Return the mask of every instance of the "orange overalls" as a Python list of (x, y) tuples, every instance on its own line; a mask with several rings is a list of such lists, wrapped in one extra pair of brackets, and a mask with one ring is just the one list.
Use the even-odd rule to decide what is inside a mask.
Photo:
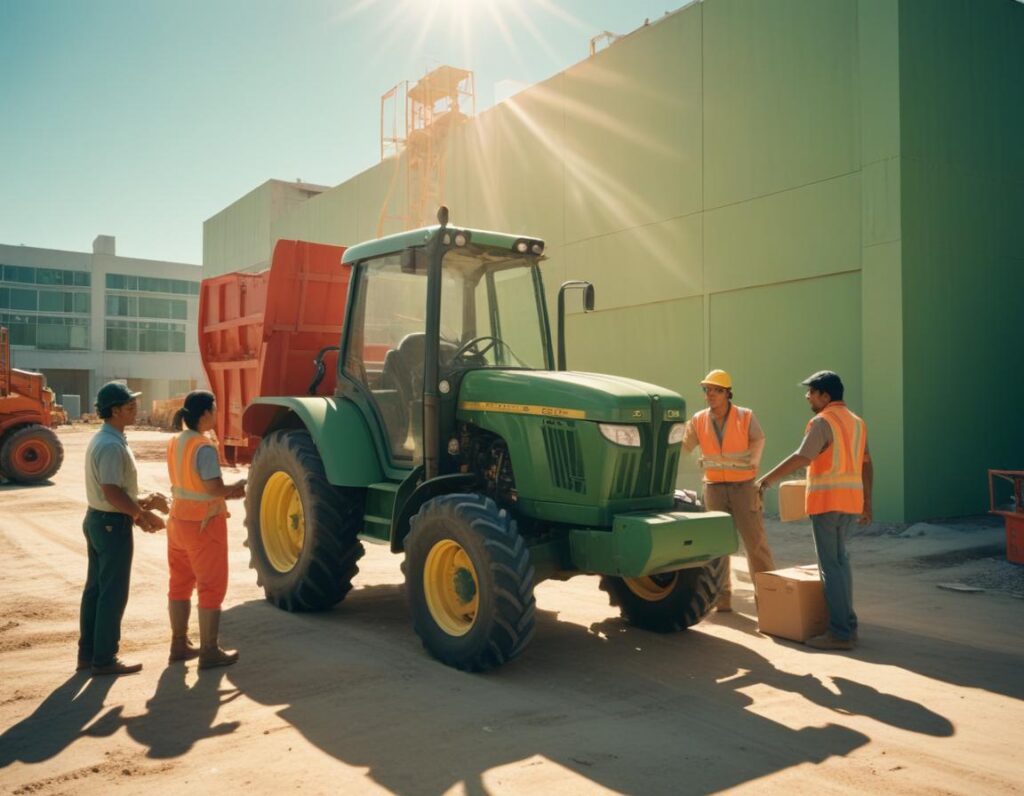
[(199, 608), (219, 610), (226, 594), (228, 574), (227, 536), (227, 508), (224, 499), (211, 496), (204, 492), (196, 464), (198, 454), (202, 446), (213, 445), (204, 435), (192, 430), (185, 430), (168, 444), (167, 462), (172, 488), (172, 500), (167, 528), (170, 600), (190, 600), (193, 590), (197, 590)]

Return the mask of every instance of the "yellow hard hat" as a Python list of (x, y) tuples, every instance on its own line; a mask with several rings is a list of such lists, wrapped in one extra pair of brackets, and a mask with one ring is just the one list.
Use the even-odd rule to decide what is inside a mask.
[(732, 389), (732, 381), (730, 376), (726, 371), (719, 369), (712, 369), (700, 383), (702, 385), (712, 385), (727, 389)]

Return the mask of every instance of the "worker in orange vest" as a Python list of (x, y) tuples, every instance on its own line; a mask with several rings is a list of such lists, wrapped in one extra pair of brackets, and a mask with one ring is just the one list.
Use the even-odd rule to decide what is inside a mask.
[[(704, 487), (704, 502), (707, 509), (730, 512), (744, 545), (751, 577), (758, 572), (773, 570), (775, 566), (764, 528), (760, 495), (754, 482), (765, 442), (765, 436), (752, 410), (732, 404), (732, 379), (726, 371), (715, 368), (701, 382), (707, 408), (696, 413), (684, 428), (683, 446), (688, 452), (700, 445)], [(719, 612), (732, 611), (731, 565), (726, 570), (716, 606)]]
[[(189, 660), (198, 657), (200, 669), (229, 665), (238, 661), (238, 653), (222, 651), (218, 643), (221, 606), (226, 593), (228, 576), (227, 532), (227, 499), (242, 498), (245, 493), (245, 479), (230, 485), (224, 485), (216, 448), (205, 433), (215, 428), (215, 398), (211, 392), (196, 390), (186, 396), (183, 407), (176, 412), (172, 425), (182, 433), (172, 439), (168, 446), (167, 461), (172, 487), (172, 500), (167, 528), (169, 579), (169, 613), (172, 635), (169, 662)], [(198, 591), (200, 646), (197, 650), (190, 642), (187, 635), (193, 590)]]
[(848, 409), (844, 401), (844, 384), (835, 372), (824, 370), (813, 374), (800, 384), (809, 387), (805, 396), (815, 417), (807, 423), (804, 438), (798, 450), (758, 480), (758, 488), (762, 492), (797, 470), (808, 466), (805, 506), (811, 521), (829, 619), (828, 632), (805, 641), (807, 645), (815, 649), (852, 650), (858, 641), (858, 620), (853, 608), (852, 572), (846, 547), (846, 538), (855, 520), (865, 525), (872, 521), (871, 497), (873, 481), (873, 467), (867, 444), (867, 429), (864, 421)]

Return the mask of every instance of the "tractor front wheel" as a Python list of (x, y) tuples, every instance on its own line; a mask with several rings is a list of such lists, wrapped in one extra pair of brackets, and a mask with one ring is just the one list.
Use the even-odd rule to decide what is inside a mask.
[(0, 472), (13, 481), (25, 484), (35, 484), (46, 480), (53, 476), (61, 467), (64, 456), (63, 446), (56, 433), (43, 425), (33, 424), (18, 429), (7, 435), (0, 447)]
[(516, 657), (530, 641), (535, 625), (534, 572), (527, 548), (512, 519), (489, 498), (474, 494), (451, 494), (428, 500), (411, 520), (411, 530), (405, 540), (405, 561), (406, 589), (414, 627), (428, 651), (443, 663), (467, 671), (484, 671)]
[(325, 610), (341, 601), (350, 590), (363, 549), (358, 539), (364, 499), (362, 490), (335, 487), (328, 482), (320, 455), (309, 433), (304, 430), (274, 431), (261, 441), (250, 467), (245, 506), (251, 565), (257, 572), (257, 582), (264, 590), (267, 600), (281, 608), (292, 612)]
[(632, 578), (605, 576), (601, 578), (600, 588), (608, 593), (611, 604), (620, 608), (623, 618), (634, 626), (657, 632), (669, 632), (686, 629), (702, 620), (715, 604), (729, 559), (726, 555), (702, 566), (673, 571), (661, 574)]

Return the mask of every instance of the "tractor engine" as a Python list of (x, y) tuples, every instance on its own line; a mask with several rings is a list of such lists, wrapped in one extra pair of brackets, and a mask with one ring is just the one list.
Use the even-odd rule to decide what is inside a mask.
[(483, 491), (502, 508), (512, 508), (517, 499), (512, 465), (507, 445), (501, 437), (469, 424), (462, 424), (460, 432), (461, 463), (463, 471), (477, 474), (484, 486)]

